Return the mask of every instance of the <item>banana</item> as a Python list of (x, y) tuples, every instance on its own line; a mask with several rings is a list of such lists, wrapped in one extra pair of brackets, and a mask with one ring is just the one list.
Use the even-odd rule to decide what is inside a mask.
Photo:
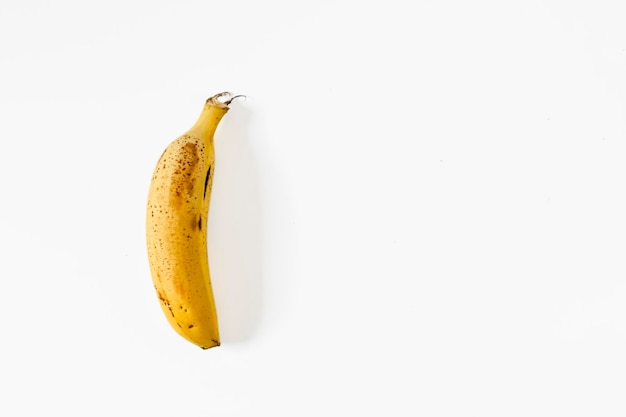
[[(220, 93), (208, 99), (197, 121), (190, 129), (167, 146), (156, 165), (150, 184), (147, 206), (146, 221), (147, 250), (152, 279), (162, 310), (173, 329), (190, 342), (204, 349), (220, 345), (218, 322), (209, 270), (207, 247), (207, 223), (215, 161), (213, 135), (233, 98), (229, 93)], [(231, 97), (227, 102), (222, 100)]]

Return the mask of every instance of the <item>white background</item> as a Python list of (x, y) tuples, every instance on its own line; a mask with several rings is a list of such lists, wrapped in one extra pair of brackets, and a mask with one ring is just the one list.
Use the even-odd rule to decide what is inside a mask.
[[(279, 1), (2, 1), (0, 6), (0, 189), (3, 195), (0, 210), (0, 416), (45, 416), (626, 416), (626, 28), (623, 1), (320, 1), (311, 3)], [(225, 89), (248, 97), (233, 104), (216, 135), (217, 162), (209, 227), (209, 253), (224, 345), (205, 352), (175, 335), (162, 314), (149, 277), (144, 234), (144, 209), (152, 169), (165, 146), (194, 123), (207, 97)]]

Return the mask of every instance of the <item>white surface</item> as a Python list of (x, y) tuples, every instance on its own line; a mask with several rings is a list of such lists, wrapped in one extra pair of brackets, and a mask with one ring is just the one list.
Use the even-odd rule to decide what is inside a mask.
[[(0, 415), (135, 416), (622, 416), (626, 414), (626, 70), (626, 31), (623, 2), (497, 1), (402, 2), (160, 1), (79, 2), (5, 1), (0, 5), (0, 138), (0, 186), (3, 196), (0, 212), (1, 288)], [(209, 229), (209, 253), (224, 340), (222, 347), (204, 352), (175, 335), (162, 315), (149, 276), (144, 245), (144, 208), (151, 171), (165, 146), (194, 122), (205, 98), (224, 89), (249, 96), (233, 105), (216, 135), (217, 164)]]

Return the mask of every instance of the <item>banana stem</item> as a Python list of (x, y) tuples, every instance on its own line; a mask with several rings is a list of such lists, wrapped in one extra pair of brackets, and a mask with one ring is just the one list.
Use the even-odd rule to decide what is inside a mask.
[(230, 105), (232, 101), (238, 98), (243, 97), (244, 99), (247, 98), (245, 95), (236, 95), (234, 96), (227, 101), (223, 103), (227, 105), (227, 106)]
[[(232, 93), (228, 92), (223, 92), (218, 94), (217, 94), (207, 99), (206, 103), (220, 107), (227, 106), (235, 99), (241, 97), (247, 97), (244, 95), (239, 95), (232, 96), (232, 95)], [(231, 98), (226, 101), (221, 101), (218, 99), (225, 97), (230, 97), (231, 95), (232, 97)]]

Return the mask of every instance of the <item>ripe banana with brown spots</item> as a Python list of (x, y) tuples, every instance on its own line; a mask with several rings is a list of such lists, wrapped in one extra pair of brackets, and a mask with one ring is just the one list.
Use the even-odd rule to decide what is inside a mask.
[(147, 248), (151, 274), (160, 305), (171, 326), (184, 338), (204, 349), (220, 345), (218, 321), (209, 271), (207, 247), (207, 221), (211, 194), (215, 157), (213, 140), (214, 134), (232, 99), (230, 93), (220, 93), (208, 99), (196, 123), (184, 134), (169, 144), (161, 156), (155, 168), (149, 190), (146, 221)]

